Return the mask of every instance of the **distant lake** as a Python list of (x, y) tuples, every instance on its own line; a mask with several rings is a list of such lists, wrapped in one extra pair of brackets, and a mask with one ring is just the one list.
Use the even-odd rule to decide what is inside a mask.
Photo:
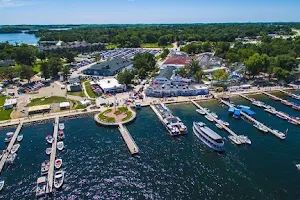
[(0, 42), (6, 42), (6, 41), (13, 45), (18, 44), (23, 44), (21, 43), (32, 45), (36, 45), (38, 43), (39, 39), (34, 34), (18, 33), (6, 33), (4, 34), (0, 34)]

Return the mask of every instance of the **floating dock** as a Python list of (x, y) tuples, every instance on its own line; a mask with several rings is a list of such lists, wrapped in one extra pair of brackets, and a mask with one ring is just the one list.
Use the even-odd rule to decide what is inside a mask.
[(58, 133), (59, 117), (56, 117), (55, 119), (53, 135), (52, 149), (50, 156), (50, 164), (48, 172), (48, 176), (47, 181), (48, 181), (46, 191), (47, 195), (48, 193), (52, 193), (53, 187), (54, 169), (56, 155), (57, 137)]
[[(247, 119), (253, 123), (260, 125), (262, 125), (266, 127), (268, 131), (269, 132), (276, 136), (277, 137), (283, 140), (284, 139), (286, 138), (284, 137), (280, 134), (279, 134), (272, 129), (263, 124), (252, 117), (241, 111), (241, 114)], [(228, 102), (221, 99), (219, 99), (220, 102), (228, 106), (229, 107), (234, 107), (236, 109), (234, 105)]]
[(212, 118), (213, 118), (215, 122), (222, 126), (222, 128), (228, 132), (230, 134), (236, 137), (237, 137), (239, 136), (230, 129), (222, 123), (221, 122), (221, 121), (212, 116), (209, 112), (206, 111), (208, 110), (206, 110), (193, 100), (190, 101), (198, 108), (202, 110), (208, 115)]
[(119, 130), (129, 150), (132, 155), (137, 154), (139, 153), (139, 149), (135, 142), (131, 136), (129, 132), (125, 126), (121, 124), (119, 124)]
[[(272, 114), (277, 117), (281, 119), (283, 119), (276, 114), (280, 113), (282, 115), (284, 115), (290, 123), (292, 123), (296, 125), (300, 125), (298, 121), (292, 117), (285, 113), (281, 111), (278, 111), (274, 108), (273, 107), (271, 108), (274, 109), (275, 113), (268, 112), (268, 113)], [(262, 102), (261, 107), (265, 109), (270, 109), (271, 107), (271, 106), (268, 105), (264, 103), (263, 104)], [(240, 94), (240, 96), (250, 101), (251, 102), (253, 102), (253, 99), (248, 97), (248, 96)], [(266, 112), (268, 111), (264, 110)]]
[(282, 90), (278, 90), (281, 92), (295, 99), (300, 100), (300, 95), (293, 94), (293, 93)]
[(295, 104), (295, 103), (288, 101), (278, 97), (266, 92), (261, 92), (264, 94), (268, 96), (272, 99), (276, 101), (281, 101), (281, 103), (296, 110), (300, 111), (300, 106)]
[(20, 122), (15, 132), (14, 133), (14, 134), (10, 141), (9, 145), (8, 145), (6, 150), (0, 162), (0, 173), (1, 173), (7, 159), (8, 155), (9, 155), (14, 144), (17, 138), (17, 137), (21, 130), (23, 125), (23, 122)]

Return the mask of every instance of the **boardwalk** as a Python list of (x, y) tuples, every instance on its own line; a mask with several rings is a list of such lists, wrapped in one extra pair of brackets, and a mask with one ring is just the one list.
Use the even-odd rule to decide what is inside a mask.
[(59, 117), (56, 117), (55, 120), (53, 135), (52, 150), (50, 157), (50, 164), (48, 172), (48, 183), (46, 191), (46, 193), (52, 193), (53, 187), (54, 169), (56, 153), (57, 137), (58, 131)]
[(129, 150), (132, 155), (135, 154), (139, 153), (139, 149), (135, 142), (131, 136), (129, 132), (125, 126), (121, 124), (119, 124), (119, 130)]
[(212, 116), (209, 112), (202, 107), (193, 100), (190, 101), (198, 108), (202, 110), (208, 115), (210, 115), (210, 117), (214, 119), (215, 122), (222, 126), (222, 128), (228, 132), (230, 134), (236, 137), (237, 137), (239, 136), (235, 133), (222, 123), (221, 122), (221, 121)]
[(282, 90), (278, 90), (281, 92), (295, 99), (300, 100), (300, 95), (293, 94), (293, 93)]
[[(266, 126), (262, 123), (253, 118), (245, 113), (241, 111), (241, 114), (248, 120), (256, 124), (265, 126), (267, 128), (268, 132), (272, 133), (272, 134), (281, 139), (285, 139), (285, 136), (278, 133), (274, 130)], [(234, 105), (228, 102), (221, 99), (219, 99), (220, 101), (221, 102), (226, 105), (230, 107), (234, 107)]]
[(300, 111), (300, 107), (292, 102), (290, 102), (286, 100), (285, 100), (273, 95), (266, 92), (264, 92), (262, 93), (268, 96), (272, 99), (276, 101), (281, 101), (281, 103), (296, 110)]
[(12, 137), (8, 146), (7, 147), (6, 151), (2, 157), (1, 161), (0, 162), (0, 173), (1, 173), (4, 166), (7, 158), (14, 144), (21, 129), (23, 125), (22, 121), (18, 126), (15, 132), (14, 133), (13, 137)]

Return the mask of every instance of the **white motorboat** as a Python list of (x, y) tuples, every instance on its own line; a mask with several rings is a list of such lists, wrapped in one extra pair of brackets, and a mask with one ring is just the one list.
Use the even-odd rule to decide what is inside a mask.
[(300, 164), (296, 164), (297, 169), (300, 170)]
[(23, 140), (23, 134), (21, 134), (17, 136), (17, 141), (20, 142)]
[(4, 140), (5, 143), (9, 143), (11, 141), (11, 137), (6, 137)]
[(54, 187), (57, 189), (61, 187), (63, 183), (64, 179), (64, 173), (66, 172), (62, 171), (58, 171), (55, 173), (54, 180)]
[(222, 120), (220, 120), (223, 125), (227, 126), (231, 125), (227, 122)]
[(214, 120), (210, 115), (205, 115), (205, 118), (211, 122), (215, 121)]
[(46, 150), (46, 154), (49, 155), (51, 154), (52, 148), (47, 148)]
[(60, 150), (60, 151), (64, 149), (64, 143), (61, 141), (57, 143), (57, 149)]
[(278, 136), (282, 139), (285, 139), (286, 138), (286, 134), (283, 133), (278, 130), (274, 129), (272, 130), (273, 134), (274, 134)]
[(4, 180), (0, 180), (0, 190), (1, 192), (4, 186), (5, 182)]
[(13, 164), (16, 158), (17, 154), (15, 153), (13, 154), (9, 154), (6, 160), (7, 163), (9, 164)]
[(263, 103), (259, 101), (253, 101), (252, 104), (256, 106), (261, 107), (263, 106)]
[(220, 129), (223, 129), (223, 126), (217, 123), (216, 122), (215, 126)]
[(64, 123), (59, 123), (59, 130), (64, 130), (65, 126), (64, 127)]
[(50, 162), (51, 161), (47, 160), (43, 162), (41, 166), (41, 175), (46, 175), (48, 172), (50, 166)]
[(14, 133), (15, 132), (9, 132), (7, 133), (6, 134), (7, 137), (12, 137)]
[(62, 159), (56, 159), (55, 162), (55, 168), (58, 169), (62, 166)]
[(205, 108), (203, 109), (207, 112), (209, 112), (211, 111), (207, 108)]
[(17, 144), (13, 145), (13, 146), (11, 150), (12, 155), (13, 154), (17, 152), (20, 146), (20, 144)]
[(267, 127), (262, 124), (254, 124), (254, 128), (255, 127), (261, 131), (267, 133), (268, 131)]
[(39, 177), (37, 180), (36, 193), (36, 197), (40, 197), (45, 195), (46, 193), (47, 180), (46, 177), (42, 176), (44, 177)]
[(265, 109), (265, 111), (270, 113), (273, 114), (277, 114), (277, 111), (275, 109), (267, 108), (269, 109)]
[(276, 116), (284, 120), (287, 120), (288, 118), (286, 114), (282, 112), (278, 112), (277, 111)]
[(241, 143), (243, 144), (247, 144), (251, 145), (252, 142), (251, 141), (247, 136), (241, 135), (239, 136), (238, 136)]
[(217, 119), (218, 117), (219, 116), (215, 113), (210, 113), (211, 116)]
[(205, 115), (206, 113), (204, 110), (200, 109), (196, 109), (196, 112), (202, 115)]
[(228, 136), (228, 137), (233, 143), (238, 145), (242, 144), (240, 140), (239, 141), (239, 137), (233, 136)]
[(52, 144), (53, 140), (53, 137), (51, 135), (47, 135), (45, 139), (46, 139), (46, 141), (50, 144)]
[(205, 125), (204, 123), (200, 122), (193, 122), (193, 131), (196, 136), (205, 144), (210, 148), (216, 151), (220, 152), (224, 151), (224, 141), (222, 137)]

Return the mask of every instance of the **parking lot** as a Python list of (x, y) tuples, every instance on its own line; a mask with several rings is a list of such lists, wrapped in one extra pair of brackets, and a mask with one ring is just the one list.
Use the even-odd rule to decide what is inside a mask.
[(118, 57), (126, 59), (131, 59), (138, 53), (146, 53), (146, 52), (150, 53), (154, 55), (157, 55), (161, 53), (161, 51), (152, 49), (133, 48), (132, 48), (121, 48), (123, 49), (118, 49), (103, 51), (100, 53), (100, 57), (103, 59), (116, 58)]

